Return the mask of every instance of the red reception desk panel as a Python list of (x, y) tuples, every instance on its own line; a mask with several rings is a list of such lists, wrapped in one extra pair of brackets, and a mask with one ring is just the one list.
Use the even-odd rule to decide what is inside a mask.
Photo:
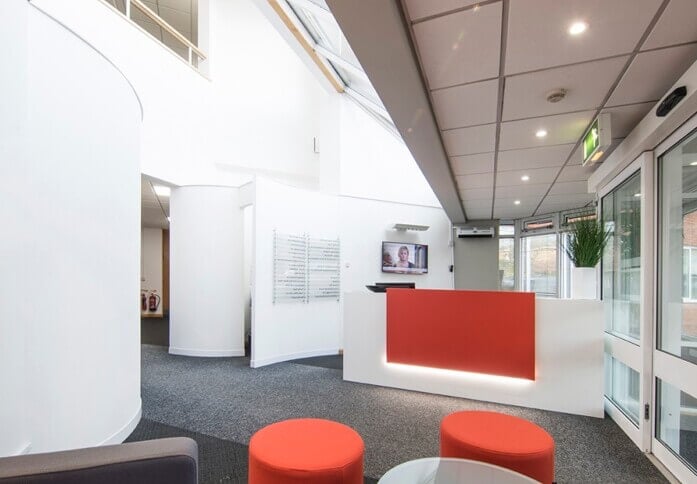
[(530, 379), (535, 380), (535, 293), (479, 291), (392, 289), (387, 289), (387, 321), (386, 346), (388, 362)]

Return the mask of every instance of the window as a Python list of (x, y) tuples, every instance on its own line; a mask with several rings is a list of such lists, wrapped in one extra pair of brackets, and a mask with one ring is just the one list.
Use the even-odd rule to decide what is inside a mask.
[(640, 384), (639, 373), (618, 360), (605, 353), (605, 396), (628, 417), (637, 427), (639, 426), (640, 404), (639, 396)]
[(697, 473), (697, 398), (684, 392), (662, 380), (657, 378), (656, 388), (657, 400), (657, 411), (656, 438), (664, 444), (690, 468), (693, 472)]
[(695, 162), (697, 151), (697, 132), (661, 157), (659, 165), (660, 254), (659, 259), (661, 283), (658, 341), (658, 348), (679, 358), (697, 364), (697, 166)]
[(514, 247), (515, 243), (515, 239), (511, 237), (507, 238), (499, 237), (499, 288), (502, 290), (511, 291), (515, 289), (515, 252)]
[(544, 296), (556, 297), (558, 293), (557, 254), (557, 233), (541, 235), (529, 236), (522, 239), (521, 270), (522, 289)]
[(606, 325), (607, 331), (636, 343), (640, 336), (640, 280), (641, 258), (641, 218), (640, 173), (638, 172), (602, 199), (602, 220), (606, 230), (611, 233), (602, 258), (602, 297), (605, 303)]

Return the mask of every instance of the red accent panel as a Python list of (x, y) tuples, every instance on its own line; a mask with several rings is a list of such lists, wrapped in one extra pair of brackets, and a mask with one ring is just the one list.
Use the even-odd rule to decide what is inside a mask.
[(394, 289), (387, 289), (387, 330), (386, 337), (387, 361), (397, 363), (523, 378), (535, 380), (535, 293), (473, 291)]

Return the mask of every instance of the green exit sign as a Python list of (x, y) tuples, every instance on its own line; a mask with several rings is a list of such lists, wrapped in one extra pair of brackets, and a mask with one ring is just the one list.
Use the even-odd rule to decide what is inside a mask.
[(602, 158), (612, 143), (611, 130), (611, 117), (610, 113), (603, 113), (595, 119), (586, 133), (583, 138), (583, 165), (596, 163)]
[(595, 153), (600, 144), (599, 124), (599, 120), (597, 118), (591, 126), (591, 127), (585, 136), (583, 142), (583, 158), (585, 164), (591, 156)]

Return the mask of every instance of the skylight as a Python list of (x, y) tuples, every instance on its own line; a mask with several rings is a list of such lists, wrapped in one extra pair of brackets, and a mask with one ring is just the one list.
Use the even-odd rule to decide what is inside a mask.
[(357, 103), (385, 127), (399, 137), (398, 133), (390, 117), (336, 21), (324, 0), (281, 0), (288, 8), (284, 9), (297, 28), (302, 32), (317, 56), (327, 64), (331, 69), (330, 75), (343, 87), (343, 93)]

